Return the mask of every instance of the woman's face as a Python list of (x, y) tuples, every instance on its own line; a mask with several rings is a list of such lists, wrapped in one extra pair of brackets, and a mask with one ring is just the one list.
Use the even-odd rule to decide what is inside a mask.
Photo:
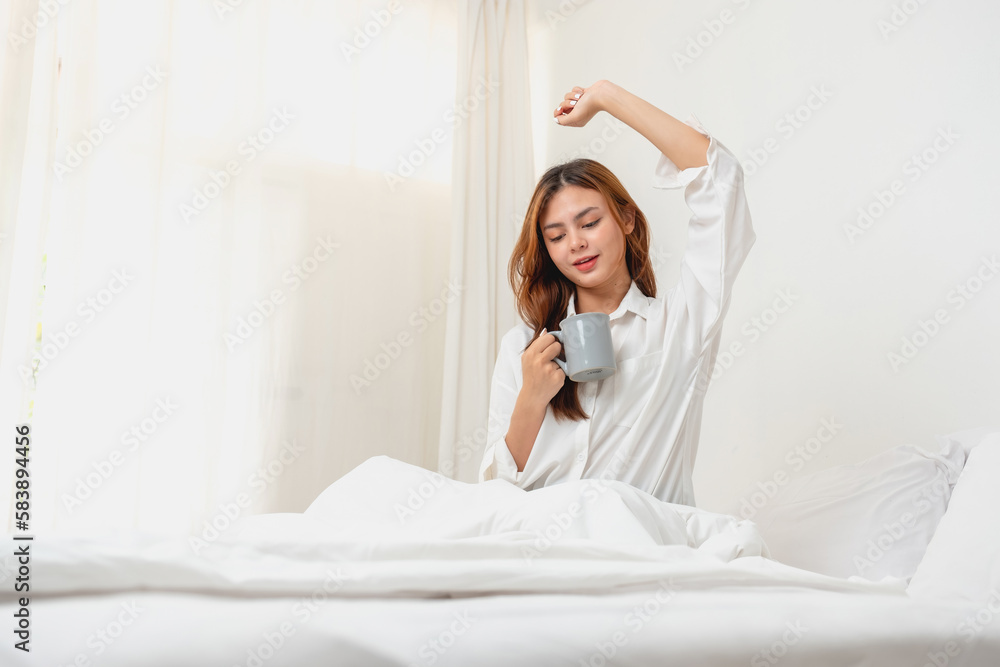
[[(624, 234), (613, 217), (604, 197), (599, 191), (574, 185), (562, 187), (550, 200), (540, 215), (541, 233), (550, 257), (561, 273), (578, 286), (586, 288), (593, 288), (623, 280), (630, 280), (626, 264)], [(634, 226), (634, 219), (628, 219), (624, 228), (630, 233)]]

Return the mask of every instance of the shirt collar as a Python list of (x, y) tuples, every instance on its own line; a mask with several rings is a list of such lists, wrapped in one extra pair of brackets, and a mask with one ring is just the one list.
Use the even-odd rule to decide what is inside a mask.
[[(610, 320), (616, 320), (624, 315), (627, 310), (635, 313), (645, 319), (647, 317), (648, 299), (641, 290), (633, 279), (629, 289), (616, 310), (609, 315)], [(570, 296), (567, 311), (567, 317), (577, 314), (575, 308), (575, 289)]]

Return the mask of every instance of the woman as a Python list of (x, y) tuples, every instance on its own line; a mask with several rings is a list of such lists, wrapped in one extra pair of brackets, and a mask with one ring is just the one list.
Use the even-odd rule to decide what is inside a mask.
[[(616, 177), (600, 163), (583, 158), (550, 168), (538, 182), (509, 265), (509, 277), (522, 321), (503, 337), (493, 375), (490, 403), (491, 423), (479, 480), (504, 479), (526, 490), (583, 478), (618, 479), (666, 501), (694, 506), (692, 475), (699, 435), (704, 392), (713, 367), (733, 283), (755, 239), (745, 198), (742, 169), (734, 155), (694, 120), (687, 125), (609, 81), (603, 80), (586, 89), (575, 87), (554, 110), (555, 121), (562, 126), (582, 127), (600, 111), (606, 111), (639, 132), (661, 153), (653, 175), (654, 188), (685, 188), (685, 200), (692, 212), (678, 284), (659, 298), (649, 257), (649, 230), (645, 217)], [(571, 382), (555, 361), (562, 347), (551, 333), (566, 316), (586, 312), (609, 313), (617, 367), (614, 377), (581, 383)]]

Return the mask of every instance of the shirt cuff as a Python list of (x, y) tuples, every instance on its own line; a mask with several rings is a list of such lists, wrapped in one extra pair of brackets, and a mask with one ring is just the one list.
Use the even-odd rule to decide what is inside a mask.
[(503, 479), (515, 485), (523, 473), (517, 471), (516, 463), (506, 444), (505, 436), (485, 449), (483, 462), (480, 467), (479, 482), (490, 481), (496, 479)]
[[(691, 167), (681, 170), (666, 155), (661, 152), (652, 180), (653, 187), (665, 189), (673, 189), (685, 187), (693, 181), (701, 174), (707, 170), (708, 164), (697, 167)], [(716, 141), (702, 125), (695, 115), (691, 114), (685, 123), (702, 134), (709, 137), (710, 142), (707, 152), (707, 161), (709, 165), (713, 162), (714, 154), (717, 149)]]
[(497, 478), (504, 479), (514, 484), (516, 484), (522, 472), (518, 472), (515, 460), (509, 450), (504, 436), (496, 444), (494, 458), (496, 468)]

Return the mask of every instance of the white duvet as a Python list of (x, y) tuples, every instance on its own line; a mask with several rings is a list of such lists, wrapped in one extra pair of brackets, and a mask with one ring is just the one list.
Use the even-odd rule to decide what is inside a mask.
[(500, 479), (478, 484), (462, 483), (385, 456), (372, 457), (329, 487), (301, 514), (269, 514), (250, 517), (216, 535), (171, 538), (136, 531), (89, 538), (40, 536), (32, 545), (32, 595), (139, 590), (187, 591), (268, 595), (309, 595), (321, 590), (335, 596), (447, 597), (495, 593), (558, 592), (595, 593), (659, 588), (693, 589), (784, 585), (824, 590), (861, 591), (905, 595), (901, 580), (870, 581), (830, 577), (783, 565), (767, 557), (767, 548), (753, 522), (664, 502), (625, 483), (612, 480), (583, 480), (526, 492)]

